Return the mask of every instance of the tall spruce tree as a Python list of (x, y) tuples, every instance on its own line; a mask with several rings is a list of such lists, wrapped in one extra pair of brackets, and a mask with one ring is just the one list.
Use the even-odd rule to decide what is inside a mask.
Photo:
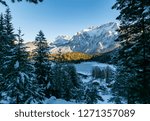
[(9, 8), (7, 8), (5, 13), (3, 19), (2, 18), (2, 14), (1, 17), (2, 21), (3, 20), (1, 24), (2, 25), (1, 28), (2, 33), (1, 36), (2, 34), (1, 39), (1, 54), (2, 52), (1, 61), (1, 65), (2, 63), (1, 68), (2, 79), (1, 83), (3, 84), (3, 92), (5, 92), (7, 90), (6, 85), (8, 86), (9, 82), (8, 84), (8, 81), (6, 81), (7, 75), (9, 75), (9, 71), (10, 72), (12, 71), (8, 69), (8, 66), (11, 58), (13, 54), (13, 46), (9, 43), (13, 43), (14, 38), (15, 38), (13, 30), (13, 27), (11, 21), (12, 18), (10, 12)]
[(8, 63), (10, 59), (13, 54), (13, 49), (15, 46), (14, 42), (15, 38), (14, 29), (12, 23), (12, 18), (11, 13), (9, 8), (7, 8), (5, 13), (4, 16), (4, 30), (3, 34), (4, 32), (3, 36), (4, 34), (2, 41), (3, 39), (2, 45), (3, 47), (2, 48), (4, 57), (3, 55), (3, 63), (4, 61), (3, 66), (5, 72), (5, 67), (7, 67), (7, 61)]
[(63, 83), (63, 86), (62, 84), (64, 91), (63, 98), (69, 101), (71, 99), (76, 99), (77, 97), (77, 92), (79, 89), (80, 87), (81, 89), (81, 83), (80, 79), (77, 74), (76, 70), (73, 64), (65, 64), (63, 67), (63, 71), (62, 69), (63, 75), (62, 79)]
[(10, 103), (15, 103), (17, 104), (22, 103), (20, 104), (26, 103), (30, 103), (32, 97), (36, 97), (33, 95), (37, 94), (34, 92), (33, 78), (34, 77), (33, 72), (33, 67), (29, 60), (29, 56), (27, 51), (26, 53), (26, 48), (24, 44), (23, 45), (22, 33), (21, 35), (21, 30), (18, 30), (18, 34), (16, 35), (16, 39), (14, 40), (15, 44), (14, 48), (13, 49), (13, 54), (7, 64), (6, 70), (7, 69), (11, 70), (7, 72), (10, 72), (6, 74), (5, 76), (6, 86), (5, 84), (6, 89), (7, 97), (10, 97)]
[(4, 22), (3, 14), (1, 12), (0, 17), (0, 44), (1, 42), (0, 47), (0, 56), (1, 54), (0, 59), (0, 99), (1, 101), (1, 97), (3, 90), (3, 86), (4, 88), (3, 84), (4, 86), (3, 73), (3, 60), (4, 54), (3, 49), (5, 38)]
[(72, 64), (67, 64), (67, 69), (66, 69), (70, 77), (70, 80), (75, 88), (79, 88), (81, 83), (81, 81), (79, 77), (78, 76), (75, 66)]
[(87, 104), (95, 104), (99, 102), (97, 101), (104, 101), (100, 94), (101, 89), (100, 91), (99, 87), (100, 87), (99, 83), (90, 81), (91, 82), (88, 82), (85, 86), (85, 90), (84, 88), (85, 92), (84, 91), (85, 95), (84, 93), (85, 103)]
[[(5, 62), (10, 58), (8, 57), (12, 55), (10, 54), (13, 54), (13, 49), (15, 46), (15, 42), (14, 44), (15, 39), (14, 28), (13, 29), (12, 19), (11, 12), (9, 8), (7, 8), (5, 13), (4, 16), (4, 24), (5, 36), (4, 47), (3, 45), (4, 54), (6, 54), (5, 57)], [(8, 54), (9, 56), (7, 56)]]
[(30, 103), (39, 101), (40, 95), (35, 91), (37, 91), (37, 87), (35, 86), (35, 82), (32, 81), (34, 80), (33, 69), (34, 69), (32, 65), (29, 60), (28, 56), (28, 52), (26, 52), (26, 47), (24, 46), (22, 37), (21, 30), (18, 31), (18, 34), (14, 34), (14, 31), (13, 26), (11, 21), (12, 19), (11, 14), (9, 8), (6, 11), (5, 15), (4, 13), (4, 20), (2, 14), (0, 21), (1, 21), (0, 26), (0, 37), (1, 45), (0, 53), (2, 54), (0, 58), (1, 58), (1, 77), (0, 83), (1, 89), (0, 87), (1, 95), (1, 100), (7, 101), (9, 103)]
[(150, 5), (149, 0), (117, 0), (115, 5), (112, 7), (115, 9), (120, 10), (120, 15), (116, 18), (121, 21), (120, 22), (119, 36), (117, 40), (115, 41), (119, 41), (121, 45), (121, 47), (119, 51), (118, 60), (118, 75), (114, 84), (113, 89), (113, 96), (114, 94), (113, 100), (116, 100), (116, 102), (121, 103), (122, 100), (125, 99), (127, 100), (127, 103), (150, 103), (150, 50), (149, 46), (150, 44)]
[(23, 41), (21, 37), (21, 32), (19, 29), (19, 34), (17, 35), (14, 34), (14, 31), (13, 26), (11, 22), (12, 17), (11, 16), (9, 8), (6, 11), (5, 15), (4, 13), (4, 30), (2, 38), (2, 48), (1, 50), (3, 54), (2, 59), (2, 65), (3, 65), (1, 69), (3, 70), (2, 73), (2, 79), (3, 93), (5, 93), (6, 94), (2, 95), (3, 100), (7, 100), (10, 103), (24, 103), (30, 98), (31, 90), (30, 88), (32, 84), (30, 82), (31, 68), (28, 61), (28, 55), (26, 51), (25, 52), (25, 48), (23, 45)]
[(72, 99), (76, 99), (80, 97), (79, 96), (78, 94), (82, 91), (79, 91), (81, 87), (81, 83), (80, 79), (77, 74), (76, 70), (73, 64), (70, 64), (63, 62), (61, 50), (60, 49), (57, 55), (57, 58), (55, 60), (55, 65), (53, 67), (53, 76), (51, 89), (52, 95), (58, 98), (62, 98), (68, 101)]
[(0, 59), (0, 72), (2, 75), (2, 70), (3, 60), (4, 54), (3, 56), (4, 52), (3, 54), (3, 48), (5, 39), (5, 35), (4, 22), (3, 14), (1, 12), (0, 17), (0, 44), (1, 42), (0, 47), (0, 56), (1, 54)]
[(52, 95), (57, 97), (58, 98), (62, 98), (68, 101), (72, 99), (76, 99), (79, 98), (78, 95), (79, 91), (81, 87), (81, 82), (76, 72), (75, 67), (71, 64), (63, 63), (57, 62), (59, 63), (56, 63), (53, 69), (53, 74), (52, 89), (51, 87), (52, 91)]
[(10, 39), (14, 39), (14, 34), (13, 36), (14, 31), (12, 30), (14, 30), (12, 22), (12, 17), (11, 12), (9, 8), (7, 8), (4, 16), (5, 20), (5, 25), (6, 33)]
[(64, 91), (63, 86), (63, 80), (62, 82), (63, 78), (62, 80), (63, 76), (63, 67), (61, 63), (56, 63), (53, 68), (52, 71), (53, 69), (53, 73), (52, 86), (51, 91), (52, 95), (58, 98), (62, 98), (63, 92)]
[(35, 44), (37, 47), (34, 51), (34, 58), (33, 56), (35, 69), (36, 79), (37, 83), (38, 81), (39, 87), (41, 89), (41, 93), (43, 89), (43, 95), (44, 93), (46, 97), (50, 97), (51, 94), (50, 93), (51, 84), (52, 80), (51, 75), (52, 77), (51, 72), (51, 62), (49, 60), (49, 47), (47, 41), (43, 32), (41, 31), (40, 30), (36, 38), (35, 43)]

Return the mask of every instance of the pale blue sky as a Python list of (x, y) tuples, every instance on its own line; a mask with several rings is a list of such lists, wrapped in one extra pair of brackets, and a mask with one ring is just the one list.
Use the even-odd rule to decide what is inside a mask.
[[(9, 2), (11, 0), (7, 0), (13, 17), (13, 22), (15, 29), (19, 28), (20, 27), (25, 35), (24, 38), (27, 41), (31, 41), (35, 39), (35, 37), (39, 30), (41, 30), (45, 33), (46, 37), (49, 41), (51, 41), (59, 35), (68, 35), (72, 36), (73, 35), (77, 32), (81, 30), (89, 27), (94, 25), (95, 26), (110, 22), (115, 22), (116, 20), (115, 19), (118, 15), (118, 11), (110, 9), (115, 2), (115, 0), (45, 0), (41, 3), (37, 5), (31, 4), (24, 2), (18, 3), (12, 4), (14, 3)], [(0, 12), (4, 12), (5, 8), (4, 6), (0, 4)]]

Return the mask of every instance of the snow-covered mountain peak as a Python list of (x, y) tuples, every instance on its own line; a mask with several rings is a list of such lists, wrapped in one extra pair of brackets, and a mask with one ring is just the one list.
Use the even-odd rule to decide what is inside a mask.
[(61, 35), (61, 36), (56, 37), (55, 41), (52, 43), (55, 45), (63, 45), (69, 43), (69, 42), (71, 39), (71, 37), (67, 35), (63, 36), (65, 35)]
[(57, 37), (53, 43), (50, 43), (50, 52), (53, 53), (58, 53), (60, 50), (62, 53), (73, 52), (80, 52), (89, 54), (104, 53), (112, 50), (119, 46), (119, 44), (114, 41), (118, 36), (118, 32), (115, 30), (119, 29), (119, 25), (117, 23), (111, 22), (110, 23), (104, 24), (100, 26), (92, 26), (86, 29), (84, 29), (78, 32), (73, 36), (72, 37), (68, 36), (63, 36), (65, 35), (59, 36)]
[(51, 53), (57, 53), (57, 50), (62, 50), (62, 53), (64, 53), (63, 51), (65, 50), (65, 54), (67, 52), (81, 52), (91, 54), (97, 53), (101, 53), (109, 51), (117, 47), (118, 45), (114, 40), (117, 38), (118, 34), (116, 30), (120, 28), (119, 27), (117, 23), (111, 22), (110, 23), (104, 24), (100, 26), (92, 26), (86, 29), (81, 30), (81, 31), (76, 33), (73, 37), (64, 36), (60, 36), (56, 38), (55, 42), (52, 44)]
[(103, 34), (107, 34), (105, 33), (109, 34), (110, 37), (112, 34), (117, 34), (116, 30), (119, 28), (118, 24), (113, 22), (109, 22), (111, 23), (104, 24), (100, 26), (92, 26), (86, 29), (84, 29), (79, 32), (78, 31), (76, 35), (78, 36), (79, 35), (86, 34), (90, 36), (98, 36)]
[(63, 35), (56, 37), (55, 41), (56, 40), (58, 40), (62, 39), (69, 40), (71, 39), (71, 37), (67, 35)]
[(94, 26), (92, 26), (86, 29), (84, 29), (80, 32), (87, 32), (91, 31), (97, 27)]

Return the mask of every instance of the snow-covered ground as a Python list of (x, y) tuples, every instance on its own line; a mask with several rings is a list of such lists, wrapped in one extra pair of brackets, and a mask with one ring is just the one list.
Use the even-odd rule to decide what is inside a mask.
[[(115, 70), (115, 67), (112, 65), (106, 64), (95, 62), (83, 62), (79, 64), (75, 64), (75, 67), (78, 73), (83, 74), (88, 76), (86, 78), (82, 78), (82, 81), (86, 83), (87, 82), (91, 81), (92, 79), (91, 74), (92, 68), (96, 66), (100, 67), (100, 69), (104, 69), (108, 66), (112, 68), (112, 70)], [(41, 103), (46, 104), (76, 104), (76, 102), (74, 101), (68, 101), (61, 99), (55, 99), (57, 98), (53, 96), (49, 99), (46, 99)], [(111, 98), (111, 94), (109, 92), (109, 88), (108, 90), (107, 85), (104, 78), (102, 81), (101, 79), (101, 85), (105, 87), (107, 92), (105, 93), (101, 92), (100, 94), (104, 100), (105, 101), (98, 101), (98, 104), (106, 104), (111, 103), (107, 101)], [(100, 82), (99, 78), (98, 80), (93, 80), (99, 82)]]
[(77, 72), (85, 75), (89, 75), (90, 77), (93, 67), (98, 66), (101, 70), (107, 67), (108, 65), (111, 69), (112, 67), (112, 70), (115, 70), (116, 69), (115, 66), (107, 64), (95, 62), (81, 62), (83, 63), (75, 64), (75, 69), (76, 67)]
[[(41, 102), (43, 104), (75, 104), (75, 102), (74, 101), (70, 102), (72, 101), (68, 101), (61, 99), (57, 99), (57, 98), (53, 96), (49, 98), (50, 99), (44, 98), (46, 99)], [(1, 99), (0, 104), (10, 104), (9, 99), (5, 99), (7, 100), (2, 100)], [(31, 102), (31, 104), (38, 104), (38, 102)]]
[(47, 99), (46, 98), (43, 102), (43, 104), (75, 104), (75, 102), (72, 102), (61, 99), (56, 99), (56, 97), (52, 96), (51, 98)]
[[(93, 67), (97, 67), (96, 66), (100, 68), (102, 70), (106, 68), (108, 65), (114, 72), (116, 69), (114, 65), (112, 65), (103, 63), (93, 62), (81, 62), (83, 63), (75, 64), (75, 67), (77, 71), (77, 73), (79, 73), (87, 76), (86, 78), (82, 78), (82, 80), (84, 83), (88, 82), (92, 80), (91, 72), (92, 72)], [(100, 83), (100, 85), (106, 88), (106, 93), (100, 93), (100, 94), (104, 100), (105, 101), (98, 101), (98, 104), (106, 104), (110, 103), (109, 100), (112, 96), (110, 93), (110, 90), (107, 86), (106, 80), (104, 79), (96, 79), (98, 80), (93, 80), (94, 83), (95, 81)]]
[[(90, 81), (99, 83), (99, 84), (105, 88), (106, 88), (106, 90), (102, 92), (99, 93), (102, 97), (104, 101), (98, 101), (98, 104), (106, 104), (111, 103), (107, 101), (113, 96), (110, 93), (110, 88), (107, 87), (107, 84), (105, 79), (93, 79), (91, 75), (91, 74), (93, 67), (97, 66), (102, 70), (106, 68), (108, 66), (113, 70), (115, 71), (116, 70), (115, 66), (107, 64), (95, 62), (81, 62), (83, 63), (75, 64), (75, 67), (77, 71), (77, 73), (82, 74), (86, 77), (85, 78), (81, 77), (81, 79), (84, 83), (88, 83)], [(76, 104), (76, 102), (72, 100), (73, 101), (67, 101), (63, 99), (57, 99), (57, 98), (53, 96), (48, 99), (46, 98), (41, 102), (44, 104)], [(5, 104), (9, 104), (9, 99), (4, 100), (0, 101), (0, 103)], [(17, 63), (16, 66), (18, 65)], [(1, 94), (4, 95), (6, 94)], [(37, 102), (32, 102), (35, 103)]]

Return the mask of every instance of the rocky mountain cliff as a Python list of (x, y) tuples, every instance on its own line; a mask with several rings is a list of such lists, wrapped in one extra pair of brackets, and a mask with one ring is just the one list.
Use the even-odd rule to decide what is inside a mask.
[(95, 27), (91, 27), (87, 29), (85, 29), (81, 31), (76, 33), (77, 34), (72, 37), (66, 36), (58, 36), (54, 42), (50, 45), (51, 49), (50, 48), (51, 53), (56, 53), (59, 51), (63, 52), (61, 53), (72, 52), (80, 52), (90, 54), (100, 53), (104, 53), (114, 49), (114, 48), (118, 47), (118, 42), (117, 44), (114, 40), (117, 38), (118, 34), (116, 31), (119, 27), (117, 23), (115, 23), (111, 22), (100, 26)]
[[(89, 29), (84, 29), (79, 32), (78, 32), (73, 36), (72, 37), (68, 36), (58, 36), (53, 43), (50, 44), (50, 52), (53, 54), (55, 54), (59, 52), (60, 50), (62, 53), (75, 52), (79, 52), (83, 53), (92, 54), (103, 53), (108, 52), (118, 47), (120, 45), (114, 41), (117, 38), (118, 34), (116, 30), (120, 27), (119, 26), (117, 23), (111, 22), (100, 26), (98, 26), (94, 27), (94, 26), (87, 28)], [(28, 49), (30, 51), (36, 47), (32, 44), (34, 43), (27, 43)]]

